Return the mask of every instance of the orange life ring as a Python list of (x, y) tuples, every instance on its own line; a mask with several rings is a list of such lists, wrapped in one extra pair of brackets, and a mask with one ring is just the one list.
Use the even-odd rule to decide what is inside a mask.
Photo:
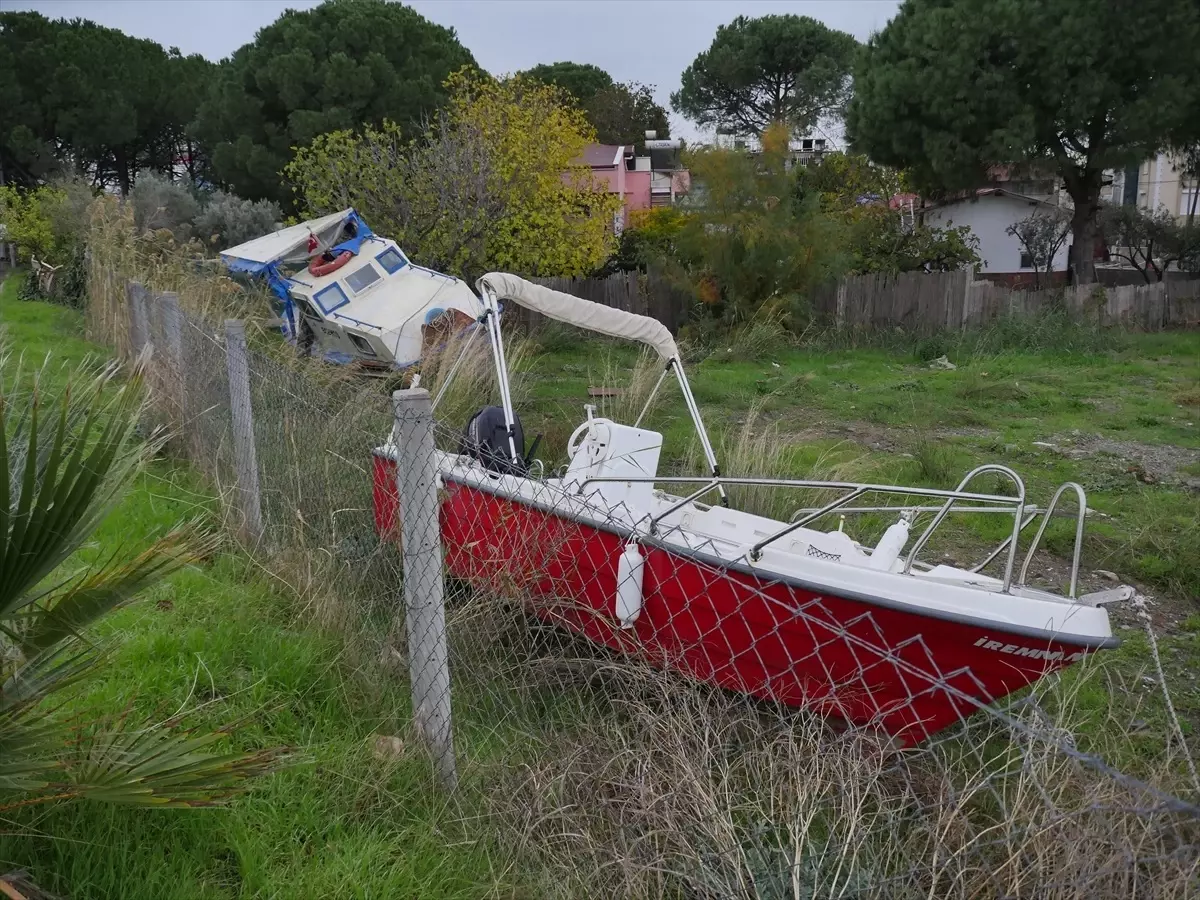
[(347, 250), (342, 252), (331, 261), (326, 263), (318, 263), (319, 257), (313, 259), (309, 264), (308, 269), (311, 275), (317, 277), (321, 277), (333, 273), (348, 263), (354, 254)]

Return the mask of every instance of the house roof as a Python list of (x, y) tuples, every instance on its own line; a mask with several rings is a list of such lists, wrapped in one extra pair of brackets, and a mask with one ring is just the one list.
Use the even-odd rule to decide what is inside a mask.
[(1056, 204), (1043, 199), (1025, 195), (999, 187), (992, 186), (979, 189), (973, 193), (969, 193), (935, 202), (923, 207), (922, 212), (968, 202), (976, 202), (980, 197), (991, 196), (1007, 197), (1033, 205), (1049, 208), (1058, 208)]
[(581, 157), (574, 161), (578, 164), (583, 164), (595, 168), (615, 167), (619, 165), (625, 155), (625, 145), (597, 144), (593, 143), (586, 146)]

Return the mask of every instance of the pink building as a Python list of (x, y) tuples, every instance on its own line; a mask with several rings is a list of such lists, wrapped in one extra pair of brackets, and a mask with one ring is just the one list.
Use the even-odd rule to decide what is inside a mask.
[(672, 204), (690, 189), (690, 173), (677, 165), (679, 141), (658, 141), (650, 139), (646, 142), (648, 155), (636, 156), (634, 145), (589, 144), (577, 162), (590, 167), (594, 184), (602, 185), (610, 192), (622, 195), (624, 203), (614, 222), (614, 229), (619, 233), (629, 223), (629, 214), (634, 211)]

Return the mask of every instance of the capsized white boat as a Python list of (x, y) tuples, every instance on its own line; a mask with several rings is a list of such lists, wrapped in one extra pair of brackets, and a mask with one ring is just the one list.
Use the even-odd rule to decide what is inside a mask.
[[(447, 572), (487, 590), (515, 592), (540, 616), (623, 653), (636, 654), (702, 681), (858, 723), (876, 723), (901, 742), (917, 741), (1056, 670), (1117, 644), (1103, 604), (1129, 596), (1128, 588), (1076, 595), (1087, 500), (1079, 484), (1065, 483), (1042, 509), (1026, 502), (1025, 482), (1003, 464), (983, 465), (968, 473), (954, 489), (746, 477), (721, 472), (670, 332), (658, 321), (584, 300), (494, 272), (479, 281), (502, 404), (474, 415), (456, 452), (437, 452), (442, 487), (441, 530)], [(663, 371), (638, 420), (629, 425), (588, 414), (570, 438), (566, 471), (550, 476), (525, 451), (523, 430), (513, 407), (497, 312), (505, 299), (562, 322), (650, 346), (663, 362)], [(658, 475), (663, 435), (641, 425), (666, 377), (674, 374), (707, 461), (707, 471), (693, 478)], [(997, 515), (1011, 524), (1007, 538), (973, 567), (923, 563), (920, 554), (949, 515)], [(1026, 583), (1030, 562), (1063, 495), (1075, 499), (1075, 543), (1069, 584), (1061, 595)], [(821, 499), (782, 522), (729, 507), (727, 487), (810, 492)], [(375, 527), (386, 538), (398, 527), (396, 448), (390, 439), (374, 450)], [(831, 518), (890, 514), (896, 518), (873, 547), (858, 540)], [(984, 474), (1009, 482), (1011, 495), (974, 488), (971, 483)], [(1025, 528), (1041, 522), (1018, 567), (1018, 544)]]
[(356, 362), (369, 368), (402, 369), (420, 362), (424, 349), (443, 340), (449, 333), (473, 326), (485, 308), (463, 280), (414, 264), (393, 240), (375, 234), (354, 209), (347, 210), (295, 225), (224, 250), (220, 257), (230, 270), (264, 279), (281, 302), (282, 331), (298, 347), (336, 363)]

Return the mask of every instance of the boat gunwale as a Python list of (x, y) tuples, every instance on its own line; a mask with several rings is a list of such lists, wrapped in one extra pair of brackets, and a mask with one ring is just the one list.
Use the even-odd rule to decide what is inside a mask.
[[(766, 584), (780, 583), (819, 595), (828, 595), (877, 607), (988, 630), (993, 633), (1006, 634), (1094, 650), (1116, 648), (1122, 643), (1116, 636), (1098, 637), (1069, 633), (953, 612), (933, 607), (915, 608), (913, 604), (856, 590), (810, 580), (794, 574), (766, 570), (739, 559), (729, 559), (695, 548), (685, 547), (611, 519), (600, 522), (534, 498), (515, 497), (499, 483), (501, 476), (482, 470), (473, 474), (485, 477), (477, 482), (465, 473), (446, 472), (439, 467), (441, 477), (445, 480), (520, 504), (577, 524), (597, 529), (624, 539), (636, 538), (638, 544), (655, 548), (718, 569), (726, 569), (750, 576)], [(1066, 599), (1041, 600), (1037, 598), (1023, 598), (1035, 602), (1060, 604), (1066, 607), (1091, 608), (1086, 605)], [(372, 455), (395, 462), (385, 448), (377, 448)], [(548, 487), (545, 483), (525, 478), (521, 480)], [(447, 453), (444, 457), (459, 458), (456, 454)], [(579, 502), (587, 503), (586, 498), (578, 497)]]

